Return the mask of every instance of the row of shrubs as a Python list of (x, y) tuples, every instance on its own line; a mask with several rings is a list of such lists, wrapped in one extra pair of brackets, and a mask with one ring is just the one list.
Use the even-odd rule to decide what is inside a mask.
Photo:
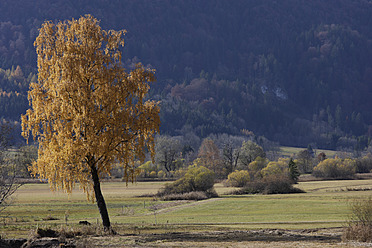
[[(355, 159), (345, 158), (326, 158), (325, 155), (318, 159), (315, 166), (311, 165), (306, 173), (311, 173), (316, 177), (332, 179), (348, 179), (353, 178), (356, 173), (367, 173), (372, 171), (372, 155), (369, 154), (363, 157)], [(284, 169), (288, 169), (289, 158), (280, 158), (276, 161), (270, 161), (266, 158), (263, 158), (258, 156), (244, 168), (240, 167), (235, 168), (239, 171), (246, 171), (251, 179), (256, 177), (260, 177), (266, 174), (274, 174), (281, 173)], [(175, 170), (167, 171), (159, 164), (154, 164), (150, 161), (145, 162), (147, 163), (141, 164), (139, 163), (135, 165), (138, 169), (138, 178), (142, 179), (145, 178), (169, 179), (171, 178), (175, 179), (183, 177), (188, 169), (181, 166)], [(119, 163), (111, 172), (111, 176), (120, 178), (123, 174), (123, 168)], [(298, 166), (297, 172), (303, 171), (303, 164), (298, 158), (292, 161)], [(198, 164), (209, 168), (210, 169), (215, 171), (211, 166), (211, 169), (208, 165)], [(238, 183), (239, 187), (245, 184), (246, 182)], [(315, 163), (313, 160), (311, 164)]]
[[(299, 173), (296, 165), (290, 160), (280, 159), (274, 162), (269, 162), (265, 165), (258, 166), (256, 165), (262, 162), (256, 160), (249, 164), (248, 170), (239, 170), (235, 171), (228, 175), (228, 178), (226, 182), (226, 186), (242, 187), (249, 183), (253, 182), (271, 175), (288, 175), (290, 179), (295, 182), (300, 174)], [(342, 159), (337, 157), (323, 160), (314, 168), (312, 174), (316, 177), (330, 179), (350, 179), (354, 178), (357, 171), (358, 160), (348, 159), (350, 158)], [(291, 168), (290, 163), (293, 163)]]
[(247, 170), (238, 170), (233, 172), (229, 174), (227, 179), (225, 182), (225, 186), (240, 187), (244, 187), (253, 183), (263, 182), (270, 179), (271, 182), (274, 178), (280, 178), (280, 181), (288, 181), (288, 184), (296, 183), (300, 174), (296, 164), (292, 159), (287, 159), (281, 158), (277, 161), (267, 161), (267, 159), (258, 158), (249, 164)]
[[(298, 193), (303, 192), (293, 186), (297, 181), (300, 174), (296, 164), (292, 159), (287, 159), (281, 158), (277, 161), (270, 162), (265, 159), (259, 157), (250, 163), (247, 170), (238, 170), (228, 174), (228, 178), (224, 185), (241, 188), (233, 192), (233, 194), (258, 194), (256, 193), (269, 194)], [(204, 166), (193, 166), (189, 167), (184, 176), (172, 183), (166, 185), (163, 189), (159, 191), (158, 196), (164, 199), (192, 199), (197, 200), (218, 196), (213, 188), (215, 177), (215, 173)], [(313, 169), (313, 175), (317, 177), (341, 179), (353, 178), (357, 170), (357, 164), (355, 160), (349, 159), (342, 159), (337, 157), (335, 158), (329, 158), (322, 161)], [(191, 192), (197, 192), (199, 193), (189, 194)]]
[(272, 175), (255, 181), (248, 182), (241, 188), (230, 193), (235, 195), (250, 194), (259, 194), (257, 193), (266, 194), (279, 194), (300, 193), (304, 193), (304, 191), (300, 189), (293, 186), (293, 181), (289, 177), (285, 175), (281, 175), (277, 176)]
[[(231, 193), (234, 194), (258, 194), (256, 193), (270, 194), (298, 193), (302, 191), (292, 186), (297, 180), (299, 174), (293, 160), (287, 160), (281, 159), (276, 162), (271, 162), (264, 166), (257, 165), (251, 168), (251, 171), (244, 170), (236, 171), (230, 174), (226, 183), (227, 186), (240, 187), (242, 188)], [(215, 182), (215, 176), (214, 172), (203, 166), (190, 166), (184, 176), (172, 183), (167, 184), (158, 192), (157, 196), (164, 200), (178, 200), (182, 199), (189, 200), (200, 200), (218, 196), (213, 187)]]
[(320, 162), (313, 170), (313, 175), (316, 177), (326, 178), (339, 179), (349, 179), (354, 177), (357, 170), (357, 162), (354, 160), (348, 158), (344, 159), (339, 158), (335, 157), (337, 158), (332, 158), (326, 159)]

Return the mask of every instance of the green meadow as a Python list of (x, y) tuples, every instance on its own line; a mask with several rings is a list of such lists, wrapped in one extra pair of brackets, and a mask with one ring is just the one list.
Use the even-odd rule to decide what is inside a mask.
[[(304, 150), (308, 148), (290, 147), (284, 146), (280, 146), (279, 151), (280, 154), (285, 157), (295, 157), (299, 152)], [(314, 149), (314, 153), (315, 151), (317, 155), (318, 154), (322, 152), (325, 153), (328, 158), (333, 157), (337, 154), (337, 151), (332, 150), (318, 149)]]
[[(226, 188), (221, 183), (214, 186), (221, 197), (197, 202), (166, 202), (158, 201), (151, 197), (143, 197), (141, 196), (155, 193), (163, 186), (165, 182), (140, 182), (128, 185), (124, 182), (107, 182), (102, 184), (104, 194), (112, 223), (121, 228), (148, 228), (152, 229), (189, 228), (201, 230), (216, 229), (248, 229), (267, 228), (304, 229), (334, 227), (342, 227), (350, 214), (349, 206), (353, 200), (371, 197), (372, 180), (343, 180), (341, 181), (326, 181), (300, 182), (296, 187), (303, 189), (307, 193), (279, 195), (252, 195), (234, 196), (228, 194), (233, 188)], [(85, 193), (77, 189), (70, 195), (60, 192), (51, 192), (47, 184), (25, 184), (15, 194), (12, 205), (1, 212), (0, 227), (1, 234), (6, 237), (27, 236), (29, 232), (39, 226), (48, 226), (54, 227), (64, 225), (75, 226), (79, 221), (86, 220), (93, 224), (100, 223), (100, 217), (96, 204), (87, 201)]]

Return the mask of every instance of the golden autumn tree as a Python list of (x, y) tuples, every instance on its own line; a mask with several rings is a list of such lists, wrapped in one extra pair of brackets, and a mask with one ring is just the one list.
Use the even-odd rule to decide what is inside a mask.
[(155, 80), (154, 71), (143, 67), (140, 63), (132, 71), (127, 72), (122, 65), (120, 48), (124, 45), (123, 37), (126, 31), (101, 30), (98, 20), (88, 15), (77, 20), (73, 19), (55, 24), (51, 22), (44, 23), (34, 44), (36, 48), (38, 69), (38, 82), (31, 84), (28, 96), (31, 108), (22, 117), (22, 134), (27, 140), (31, 134), (39, 145), (37, 161), (30, 168), (32, 174), (47, 180), (53, 190), (62, 189), (69, 194), (77, 183), (87, 194), (88, 198), (96, 200), (102, 219), (105, 230), (111, 230), (107, 208), (100, 187), (100, 178), (109, 174), (114, 162), (119, 162), (124, 166), (125, 178), (133, 180), (135, 175), (134, 161), (138, 159), (143, 160), (147, 149), (154, 157), (154, 135), (159, 129), (160, 122), (157, 102), (146, 100), (150, 82)]

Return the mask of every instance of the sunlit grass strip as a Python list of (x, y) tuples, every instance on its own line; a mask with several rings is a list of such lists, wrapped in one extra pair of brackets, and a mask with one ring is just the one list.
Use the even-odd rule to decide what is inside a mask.
[[(299, 152), (308, 148), (304, 147), (306, 148), (292, 147), (280, 146), (279, 151), (280, 155), (288, 157), (293, 157)], [(314, 149), (314, 152), (316, 152), (316, 154), (323, 152), (325, 153), (327, 157), (333, 157), (336, 155), (337, 151), (332, 150), (318, 149)]]
[[(216, 200), (202, 201), (194, 203), (187, 203), (174, 207), (168, 207), (166, 211), (160, 210), (154, 211), (148, 207), (165, 202), (155, 201), (150, 197), (137, 197), (145, 194), (156, 193), (159, 188), (163, 186), (165, 182), (142, 182), (126, 187), (125, 182), (112, 182), (103, 184), (103, 191), (106, 196), (109, 214), (112, 218), (112, 223), (125, 227), (151, 226), (157, 224), (156, 227), (170, 225), (171, 229), (178, 225), (187, 228), (197, 227), (214, 228), (250, 229), (261, 228), (282, 228), (286, 229), (342, 227), (350, 212), (349, 203), (354, 199), (366, 199), (372, 193), (368, 191), (347, 191), (346, 188), (365, 188), (372, 184), (372, 180), (348, 180), (337, 181), (302, 182), (295, 186), (309, 192), (302, 194), (276, 195), (246, 195), (240, 196), (224, 195)], [(86, 220), (94, 224), (100, 222), (98, 210), (95, 205), (86, 201), (84, 193), (77, 191), (69, 196), (62, 193), (51, 193), (47, 184), (30, 184), (24, 186), (18, 191), (13, 205), (7, 208), (0, 219), (0, 232), (5, 233), (23, 232), (28, 229), (34, 228), (38, 225), (66, 225), (65, 216), (68, 215), (67, 225), (75, 225), (81, 220)], [(225, 187), (221, 184), (217, 184), (216, 189), (220, 194), (229, 192), (230, 188)], [(47, 220), (49, 216), (58, 220)], [(2, 220), (6, 222), (2, 224)]]

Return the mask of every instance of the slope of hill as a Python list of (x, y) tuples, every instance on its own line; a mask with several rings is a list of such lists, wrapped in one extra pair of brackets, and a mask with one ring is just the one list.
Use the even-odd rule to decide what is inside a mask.
[[(191, 1), (115, 0), (47, 1), (5, 0), (0, 2), (0, 68), (6, 70), (19, 65), (28, 84), (36, 70), (36, 56), (32, 45), (41, 23), (48, 19), (53, 21), (74, 18), (89, 13), (101, 20), (102, 27), (112, 29), (127, 29), (125, 54), (125, 63), (129, 66), (139, 60), (157, 70), (158, 82), (153, 86), (152, 97), (162, 100), (162, 132), (174, 135), (193, 133), (203, 137), (211, 133), (225, 133), (238, 134), (244, 128), (286, 145), (307, 146), (310, 142), (324, 148), (349, 147), (358, 149), (367, 145), (371, 133), (372, 113), (371, 109), (372, 95), (372, 2), (368, 0), (303, 1), (293, 0), (276, 1), (272, 0), (237, 0)], [(25, 110), (16, 106), (12, 114), (2, 110), (0, 116), (15, 119)], [(19, 89), (14, 88), (6, 90), (26, 96), (25, 88)]]

